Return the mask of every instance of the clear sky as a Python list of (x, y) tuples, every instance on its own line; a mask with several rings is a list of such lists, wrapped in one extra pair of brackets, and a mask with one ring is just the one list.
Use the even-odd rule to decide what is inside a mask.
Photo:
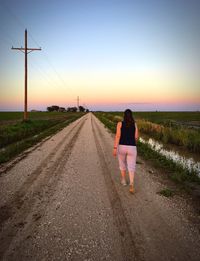
[(16, 1), (6, 0), (0, 0), (0, 110), (23, 110), (24, 88), (24, 54), (19, 51), (10, 50), (12, 46), (17, 47), (24, 46), (24, 29), (28, 29), (28, 47), (41, 47), (43, 51), (36, 51), (28, 54), (28, 93), (29, 109), (38, 109), (45, 110), (47, 106), (54, 104), (65, 107), (76, 105), (76, 97), (80, 96), (80, 103), (92, 110), (122, 110), (129, 108), (136, 110), (200, 110), (200, 0), (194, 0), (61, 0), (54, 0), (50, 1), (44, 0), (20, 0)]

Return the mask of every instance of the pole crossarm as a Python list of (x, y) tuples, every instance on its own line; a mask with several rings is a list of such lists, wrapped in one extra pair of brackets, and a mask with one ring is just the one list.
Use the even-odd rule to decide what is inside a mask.
[(28, 51), (40, 51), (43, 49), (39, 48), (22, 48), (24, 47), (18, 48), (13, 47), (10, 49), (14, 50), (18, 50), (23, 51), (27, 50)]

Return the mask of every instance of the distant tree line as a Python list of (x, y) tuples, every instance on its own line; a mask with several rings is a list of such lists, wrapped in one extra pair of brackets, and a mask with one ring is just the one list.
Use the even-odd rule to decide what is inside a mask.
[[(77, 112), (78, 110), (78, 108), (76, 107), (67, 107), (67, 108), (56, 106), (58, 105), (53, 105), (48, 107), (47, 106), (47, 111), (50, 112), (55, 112), (53, 111), (60, 112)], [(82, 112), (88, 112), (90, 111), (82, 106), (79, 106), (79, 111)]]

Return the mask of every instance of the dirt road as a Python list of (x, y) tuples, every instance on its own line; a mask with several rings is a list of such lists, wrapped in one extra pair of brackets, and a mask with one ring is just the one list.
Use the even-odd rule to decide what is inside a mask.
[(200, 238), (198, 226), (198, 217), (191, 206), (179, 195), (172, 198), (166, 198), (156, 193), (164, 187), (159, 177), (149, 174), (149, 168), (142, 160), (138, 158), (136, 181), (136, 195), (130, 195), (127, 188), (120, 185), (118, 165), (117, 160), (112, 156), (113, 136), (90, 112), (64, 129), (36, 148), (8, 171), (0, 175), (0, 221), (1, 225), (0, 242), (0, 260), (7, 260), (90, 260), (111, 260), (115, 261), (140, 260), (166, 260), (200, 260)]

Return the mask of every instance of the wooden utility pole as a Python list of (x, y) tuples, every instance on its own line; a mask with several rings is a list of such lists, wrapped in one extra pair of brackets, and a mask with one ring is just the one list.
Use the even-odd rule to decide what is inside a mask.
[(27, 103), (28, 105), (27, 96), (27, 86), (28, 80), (27, 82), (28, 72), (28, 68), (27, 57), (28, 53), (32, 52), (33, 51), (37, 51), (35, 50), (39, 51), (42, 49), (40, 48), (28, 48), (27, 45), (28, 47), (27, 40), (27, 28), (25, 31), (25, 47), (17, 48), (12, 47), (11, 49), (13, 50), (17, 50), (22, 51), (25, 55), (25, 86), (24, 103), (24, 121), (28, 120), (28, 111), (27, 106), (28, 108)]
[(77, 96), (77, 106), (79, 112), (79, 96)]

